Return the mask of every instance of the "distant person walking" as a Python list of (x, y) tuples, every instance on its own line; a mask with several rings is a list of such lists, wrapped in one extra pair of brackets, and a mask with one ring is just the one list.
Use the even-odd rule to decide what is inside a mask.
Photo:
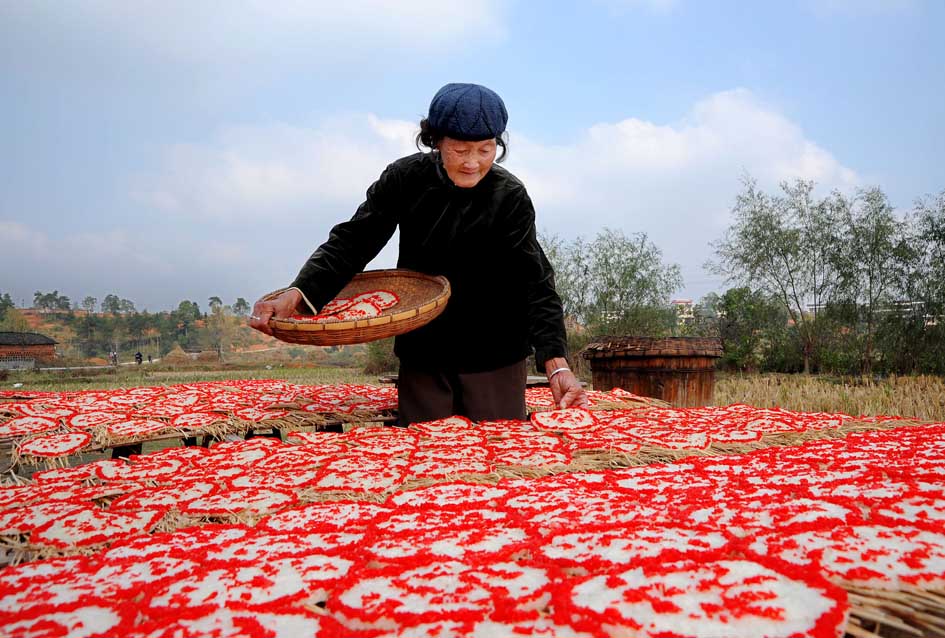
[(143, 360), (143, 355), (139, 351), (135, 353), (134, 358), (137, 365), (141, 365)]

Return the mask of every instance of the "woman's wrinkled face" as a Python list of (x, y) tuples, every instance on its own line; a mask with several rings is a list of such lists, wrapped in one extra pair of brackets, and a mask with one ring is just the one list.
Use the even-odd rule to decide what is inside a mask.
[(440, 141), (438, 148), (441, 154), (444, 167), (449, 177), (457, 187), (466, 188), (473, 188), (489, 172), (496, 157), (497, 147), (495, 139), (471, 142), (445, 137)]

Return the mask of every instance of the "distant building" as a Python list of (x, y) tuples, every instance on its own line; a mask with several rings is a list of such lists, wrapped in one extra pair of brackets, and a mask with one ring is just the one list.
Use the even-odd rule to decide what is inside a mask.
[(8, 369), (31, 368), (40, 363), (51, 363), (56, 359), (55, 340), (42, 334), (27, 332), (0, 332), (0, 368)]
[[(944, 317), (925, 312), (926, 304), (922, 301), (910, 301), (898, 300), (880, 304), (875, 311), (876, 315), (888, 315), (892, 314), (902, 317), (917, 316), (921, 315), (925, 326), (928, 327), (937, 325)], [(808, 311), (814, 315), (827, 309), (829, 304), (825, 303), (807, 304)]]
[(671, 306), (675, 309), (678, 323), (681, 324), (691, 323), (695, 319), (694, 310), (694, 304), (692, 300), (688, 299), (671, 300)]

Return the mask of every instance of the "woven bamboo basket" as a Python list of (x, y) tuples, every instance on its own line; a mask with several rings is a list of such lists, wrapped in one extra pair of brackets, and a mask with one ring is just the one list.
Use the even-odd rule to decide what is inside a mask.
[[(449, 281), (444, 276), (434, 276), (403, 269), (390, 269), (364, 272), (356, 275), (337, 296), (345, 299), (371, 290), (388, 290), (396, 293), (400, 300), (396, 306), (385, 310), (377, 317), (355, 320), (326, 320), (318, 322), (285, 318), (270, 319), (269, 325), (275, 337), (285, 342), (320, 346), (345, 345), (369, 342), (402, 334), (423, 326), (441, 314), (447, 303), (451, 291)], [(275, 297), (280, 291), (267, 295), (264, 299)]]

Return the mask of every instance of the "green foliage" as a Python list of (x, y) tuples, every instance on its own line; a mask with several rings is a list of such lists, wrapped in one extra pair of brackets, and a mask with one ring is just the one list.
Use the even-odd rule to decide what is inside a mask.
[(43, 311), (66, 310), (70, 310), (71, 306), (71, 302), (68, 296), (60, 295), (56, 289), (52, 292), (48, 294), (37, 290), (34, 294), (34, 307)]
[(103, 300), (101, 306), (102, 313), (119, 314), (121, 310), (120, 298), (116, 295), (112, 294), (107, 294)]
[(0, 331), (9, 332), (31, 332), (30, 327), (28, 322), (21, 312), (14, 307), (8, 307), (0, 320)]
[[(880, 188), (861, 190), (851, 199), (835, 191), (823, 199), (814, 199), (812, 182), (782, 183), (781, 194), (770, 196), (760, 191), (755, 182), (747, 178), (733, 210), (734, 223), (715, 246), (718, 260), (711, 267), (749, 290), (761, 292), (777, 302), (789, 318), (788, 331), (800, 349), (804, 371), (820, 370), (845, 374), (930, 370), (938, 365), (923, 353), (940, 351), (936, 326), (945, 308), (945, 193), (918, 202), (913, 216), (898, 216)], [(747, 364), (748, 339), (743, 332), (732, 343), (730, 364), (739, 368)], [(785, 357), (776, 356), (762, 367), (776, 364), (790, 369), (790, 352), (780, 336), (770, 344), (779, 343)], [(756, 326), (765, 334), (772, 329)]]
[(542, 237), (542, 244), (555, 272), (556, 289), (562, 300), (565, 315), (588, 329), (592, 335), (615, 334), (638, 334), (659, 335), (671, 332), (676, 323), (676, 313), (669, 305), (669, 296), (683, 285), (678, 265), (663, 263), (661, 251), (642, 233), (626, 236), (620, 231), (604, 228), (591, 243), (580, 237), (568, 243), (556, 237)]
[(207, 319), (205, 335), (205, 349), (216, 350), (222, 362), (225, 357), (225, 353), (229, 350), (239, 321), (233, 314), (231, 308), (220, 303), (211, 304), (211, 312)]
[(366, 344), (366, 361), (363, 369), (363, 373), (372, 375), (390, 373), (398, 371), (399, 362), (394, 352), (393, 346), (394, 342), (394, 338), (387, 338), (370, 342)]
[(10, 297), (9, 293), (5, 293), (0, 296), (0, 322), (4, 319), (8, 311), (15, 308), (15, 304), (11, 297)]
[(771, 344), (778, 340), (778, 334), (787, 324), (787, 314), (771, 296), (761, 291), (753, 291), (746, 287), (729, 289), (716, 301), (716, 308), (718, 315), (718, 332), (723, 348), (723, 365), (737, 370), (756, 371), (764, 369)]
[(176, 313), (177, 318), (182, 321), (188, 321), (192, 322), (201, 318), (202, 314), (197, 303), (196, 302), (184, 300), (179, 303)]
[(243, 298), (239, 297), (233, 305), (232, 308), (234, 313), (239, 316), (245, 316), (250, 312), (251, 307), (247, 301)]
[(804, 356), (804, 370), (810, 371), (810, 360), (816, 347), (816, 334), (807, 308), (809, 304), (819, 306), (840, 282), (836, 272), (834, 252), (839, 243), (840, 221), (845, 203), (839, 195), (818, 202), (813, 199), (813, 182), (797, 180), (792, 184), (781, 183), (782, 195), (770, 196), (760, 191), (753, 179), (745, 178), (742, 191), (737, 197), (733, 212), (734, 222), (722, 239), (714, 244), (718, 260), (710, 266), (715, 272), (726, 275), (729, 280), (776, 298), (789, 315)]

